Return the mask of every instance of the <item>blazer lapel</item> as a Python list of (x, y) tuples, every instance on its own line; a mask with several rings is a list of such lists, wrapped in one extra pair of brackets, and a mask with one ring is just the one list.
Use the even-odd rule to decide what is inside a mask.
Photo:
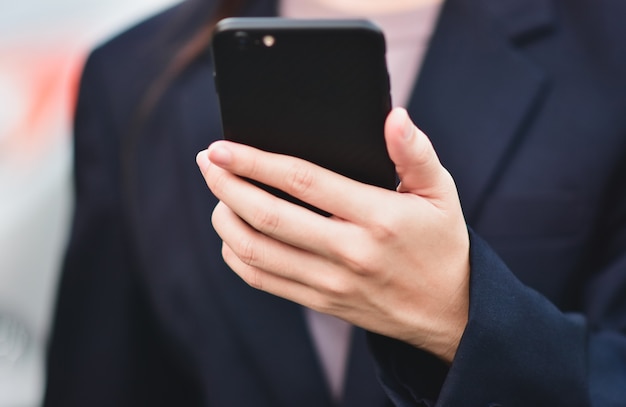
[(496, 1), (448, 0), (444, 6), (409, 107), (409, 112), (418, 125), (431, 139), (443, 164), (455, 178), (467, 221), (471, 224), (477, 221), (484, 200), (497, 182), (509, 159), (523, 138), (524, 131), (541, 99), (546, 83), (545, 75), (527, 59), (518, 48), (524, 42), (538, 39), (548, 29), (551, 19), (551, 11), (547, 0), (502, 0)]
[(352, 338), (344, 387), (344, 392), (341, 407), (384, 406), (391, 406), (391, 403), (385, 394), (377, 377), (375, 371), (375, 365), (368, 347), (365, 330), (358, 328), (353, 328)]

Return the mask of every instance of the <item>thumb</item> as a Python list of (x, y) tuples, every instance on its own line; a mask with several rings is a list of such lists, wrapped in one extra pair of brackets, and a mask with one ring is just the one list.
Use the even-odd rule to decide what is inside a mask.
[(385, 125), (385, 136), (388, 152), (395, 165), (400, 181), (397, 192), (409, 192), (426, 198), (445, 199), (451, 193), (456, 194), (456, 190), (450, 175), (441, 164), (433, 147), (427, 136), (413, 124), (406, 110), (402, 108), (394, 108), (388, 116)]

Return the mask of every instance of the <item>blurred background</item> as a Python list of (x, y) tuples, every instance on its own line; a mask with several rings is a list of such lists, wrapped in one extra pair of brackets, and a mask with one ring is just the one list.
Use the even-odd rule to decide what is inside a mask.
[(126, 27), (178, 1), (169, 0), (0, 0), (0, 407), (39, 407), (44, 385), (44, 357), (60, 264), (69, 229), (72, 200), (71, 175), (71, 120), (80, 71), (90, 49)]

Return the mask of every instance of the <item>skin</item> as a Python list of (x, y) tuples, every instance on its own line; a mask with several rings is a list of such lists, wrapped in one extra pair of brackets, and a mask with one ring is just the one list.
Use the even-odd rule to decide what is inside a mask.
[[(365, 329), (398, 339), (430, 352), (449, 363), (453, 360), (468, 318), (469, 296), (469, 239), (455, 185), (450, 175), (441, 165), (429, 140), (412, 122), (404, 109), (396, 108), (388, 116), (385, 127), (385, 138), (389, 153), (401, 181), (395, 192), (357, 182), (297, 158), (264, 152), (251, 147), (226, 141), (218, 141), (197, 155), (197, 163), (210, 189), (220, 201), (213, 211), (212, 224), (223, 241), (222, 254), (227, 264), (250, 286), (290, 300), (315, 310), (336, 316)], [(333, 215), (328, 218), (278, 198), (244, 181), (243, 176), (278, 188)]]

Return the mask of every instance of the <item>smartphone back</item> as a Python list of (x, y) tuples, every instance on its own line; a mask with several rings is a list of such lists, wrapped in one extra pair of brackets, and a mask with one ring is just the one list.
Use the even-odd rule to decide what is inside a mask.
[(291, 20), (275, 18), (235, 18), (223, 20), (216, 28), (212, 45), (215, 67), (215, 77), (219, 98), (225, 138), (250, 145), (268, 151), (297, 156), (359, 181), (382, 187), (393, 189), (396, 183), (394, 167), (388, 156), (384, 140), (384, 123), (390, 108), (389, 83), (385, 60), (385, 44), (383, 34), (369, 22), (355, 20)]

